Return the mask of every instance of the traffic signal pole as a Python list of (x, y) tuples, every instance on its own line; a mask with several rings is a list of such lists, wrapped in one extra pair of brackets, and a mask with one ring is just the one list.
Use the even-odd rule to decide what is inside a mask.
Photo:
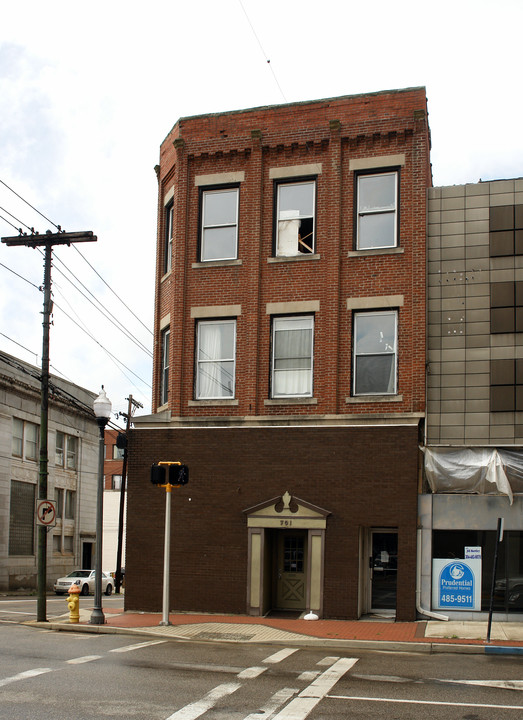
[(189, 474), (187, 466), (178, 461), (164, 461), (153, 465), (151, 468), (151, 481), (154, 485), (158, 485), (165, 488), (166, 494), (164, 549), (163, 583), (162, 604), (162, 619), (158, 625), (165, 626), (170, 625), (169, 616), (170, 593), (169, 592), (170, 570), (171, 505), (172, 497), (172, 488), (182, 486), (187, 484), (189, 479)]
[(172, 487), (169, 483), (165, 486), (166, 494), (165, 519), (164, 552), (163, 581), (162, 606), (162, 620), (159, 624), (162, 626), (166, 626), (170, 625), (169, 616), (170, 584), (170, 544), (171, 522), (171, 509)]

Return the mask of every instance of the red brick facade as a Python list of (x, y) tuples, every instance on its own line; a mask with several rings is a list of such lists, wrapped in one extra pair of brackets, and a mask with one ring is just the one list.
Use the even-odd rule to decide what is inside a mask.
[[(187, 553), (172, 560), (173, 608), (246, 612), (245, 598), (250, 592), (247, 610), (256, 614), (253, 561), (257, 521), (242, 512), (287, 492), (307, 503), (330, 512), (316, 546), (313, 539), (315, 518), (308, 527), (311, 556), (314, 547), (318, 587), (309, 587), (310, 599), (328, 616), (355, 617), (371, 608), (363, 598), (365, 533), (374, 528), (393, 528), (398, 534), (398, 588), (396, 616), (402, 620), (414, 617), (415, 545), (417, 473), (417, 427), (425, 408), (425, 249), (426, 191), (431, 182), (425, 89), (418, 88), (180, 119), (162, 144), (158, 172), (159, 187), (153, 416), (138, 421), (130, 439), (126, 602), (129, 608), (160, 609), (161, 558), (154, 557), (155, 569), (145, 571), (138, 544), (157, 535), (163, 493), (148, 484), (148, 463), (177, 458), (190, 465), (191, 483), (174, 498), (181, 501), (177, 528)], [(392, 310), (397, 316), (396, 377), (392, 393), (362, 395), (353, 388), (353, 313)], [(312, 391), (305, 397), (274, 397), (271, 373), (272, 323), (279, 316), (313, 317)], [(199, 400), (195, 385), (198, 321), (232, 317), (235, 321), (235, 388), (230, 398)], [(356, 243), (358, 173), (389, 174), (397, 178), (397, 240), (392, 247), (361, 250)], [(277, 182), (299, 182), (306, 178), (315, 181), (314, 252), (282, 257), (275, 253)], [(232, 185), (238, 188), (237, 253), (233, 259), (208, 262), (200, 258), (203, 191)], [(162, 330), (170, 329), (168, 403), (162, 400)], [(172, 206), (172, 267), (165, 273), (166, 207)], [(267, 563), (276, 530), (264, 519), (260, 563)], [(275, 567), (263, 567), (261, 612), (276, 605), (267, 578)], [(153, 578), (151, 594), (131, 581), (144, 571)]]

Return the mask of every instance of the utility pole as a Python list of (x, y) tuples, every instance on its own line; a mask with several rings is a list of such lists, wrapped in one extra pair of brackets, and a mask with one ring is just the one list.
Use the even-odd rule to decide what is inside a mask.
[(122, 556), (123, 532), (126, 485), (127, 463), (128, 454), (127, 445), (127, 439), (133, 413), (136, 408), (144, 408), (141, 403), (133, 399), (132, 393), (128, 399), (128, 414), (120, 413), (126, 420), (125, 440), (120, 493), (119, 518), (117, 552), (117, 560), (115, 578), (115, 593), (119, 594), (122, 582)]
[[(8, 246), (44, 247), (44, 283), (42, 363), (41, 372), (41, 408), (38, 500), (46, 500), (48, 491), (48, 439), (49, 351), (50, 320), (52, 311), (51, 284), (52, 250), (53, 245), (70, 245), (77, 242), (92, 242), (97, 240), (92, 231), (67, 233), (65, 232), (53, 233), (49, 231), (45, 234), (33, 233), (29, 235), (21, 235), (13, 237), (2, 237), (1, 241)], [(47, 528), (42, 525), (37, 525), (37, 621), (46, 622), (47, 542)]]

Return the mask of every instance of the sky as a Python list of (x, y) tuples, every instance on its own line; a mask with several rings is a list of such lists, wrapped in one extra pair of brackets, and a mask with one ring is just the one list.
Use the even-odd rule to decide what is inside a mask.
[[(98, 241), (54, 249), (53, 256), (53, 320), (50, 344), (51, 371), (96, 393), (103, 384), (116, 413), (126, 411), (129, 394), (144, 406), (137, 413), (150, 413), (152, 360), (157, 194), (155, 171), (161, 143), (179, 117), (416, 86), (426, 87), (432, 142), (433, 183), (447, 185), (523, 176), (523, 95), (520, 91), (522, 0), (441, 0), (436, 4), (410, 0), (354, 2), (350, 0), (200, 0), (192, 3), (158, 0), (130, 3), (119, 0), (91, 0), (89, 4), (60, 0), (26, 0), (4, 7), (0, 29), (0, 236), (17, 236), (18, 229), (56, 232), (56, 225), (69, 232), (93, 231)], [(37, 249), (0, 246), (0, 350), (39, 366), (42, 349), (43, 257)]]

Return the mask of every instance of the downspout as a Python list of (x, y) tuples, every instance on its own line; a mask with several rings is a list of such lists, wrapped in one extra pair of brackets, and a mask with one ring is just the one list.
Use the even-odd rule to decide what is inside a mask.
[(437, 620), (448, 621), (449, 617), (445, 615), (424, 609), (421, 606), (421, 529), (417, 529), (417, 552), (416, 575), (416, 609), (418, 613)]

